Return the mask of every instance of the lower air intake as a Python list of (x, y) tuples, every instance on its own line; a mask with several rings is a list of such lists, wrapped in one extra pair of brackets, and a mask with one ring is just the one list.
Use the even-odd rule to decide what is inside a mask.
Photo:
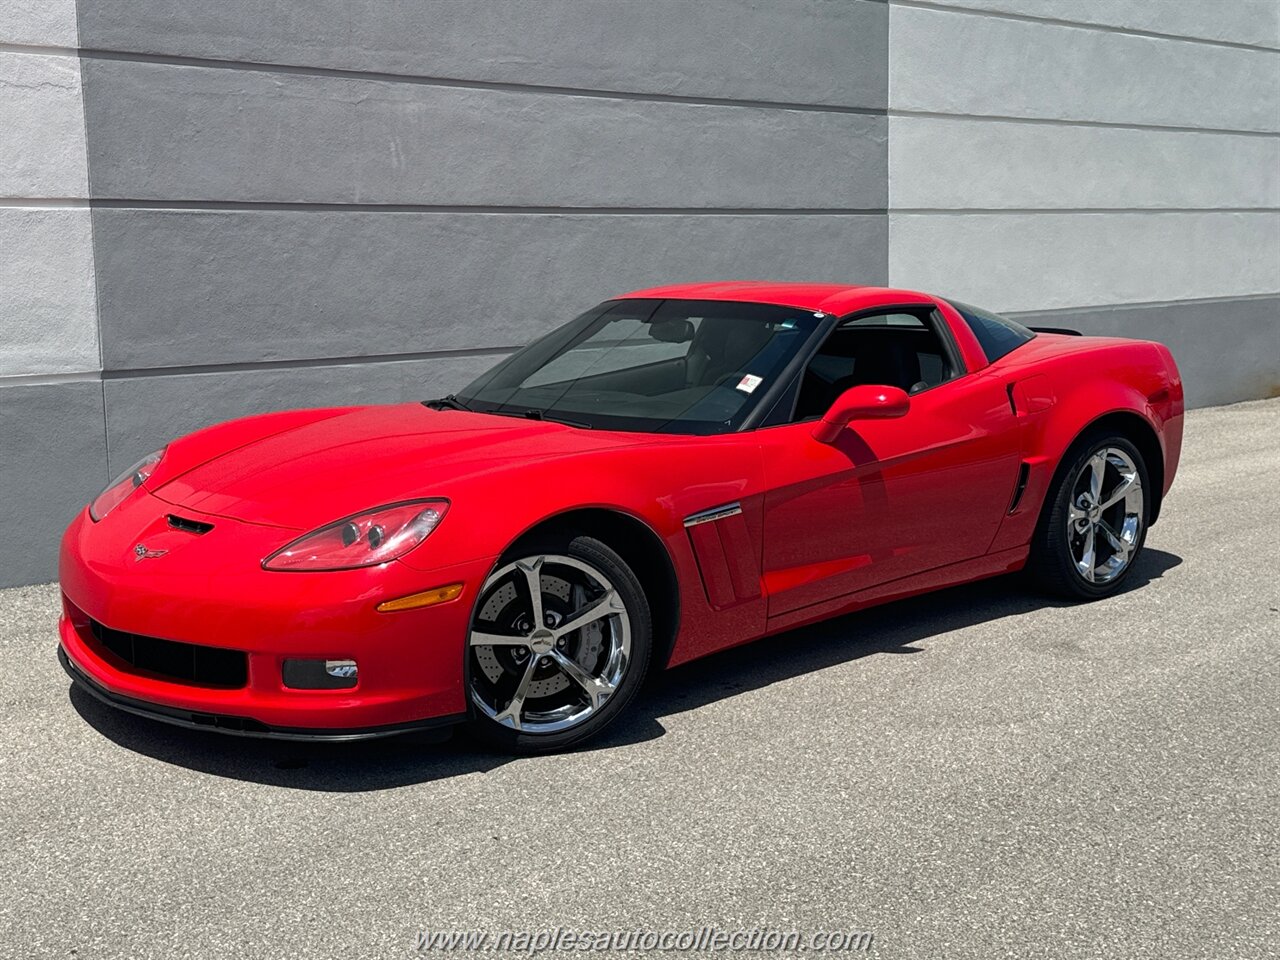
[(170, 681), (208, 687), (239, 688), (247, 684), (247, 655), (241, 651), (177, 642), (114, 630), (96, 621), (90, 621), (94, 638), (112, 655), (127, 664), (130, 672), (157, 676)]

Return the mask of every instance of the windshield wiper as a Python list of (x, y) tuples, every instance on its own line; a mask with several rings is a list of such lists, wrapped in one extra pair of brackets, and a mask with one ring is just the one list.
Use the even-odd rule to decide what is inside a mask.
[(591, 425), (579, 420), (571, 420), (556, 413), (552, 413), (535, 407), (530, 407), (525, 410), (495, 410), (494, 413), (500, 413), (504, 416), (513, 417), (522, 417), (526, 420), (549, 420), (565, 426), (575, 426), (584, 430), (591, 430)]
[(470, 407), (465, 403), (459, 399), (453, 393), (445, 397), (422, 402), (429, 408), (438, 410), (449, 409), (466, 411), (470, 411)]
[(530, 408), (522, 411), (510, 411), (515, 414), (532, 420), (557, 422), (562, 424), (584, 429), (592, 429), (592, 424), (568, 418), (536, 408)]

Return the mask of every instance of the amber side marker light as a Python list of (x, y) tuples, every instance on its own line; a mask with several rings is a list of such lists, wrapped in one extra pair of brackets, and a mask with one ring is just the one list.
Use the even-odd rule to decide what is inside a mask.
[(379, 603), (376, 608), (378, 612), (394, 612), (425, 607), (454, 600), (463, 592), (463, 583), (457, 583), (416, 593), (396, 599)]

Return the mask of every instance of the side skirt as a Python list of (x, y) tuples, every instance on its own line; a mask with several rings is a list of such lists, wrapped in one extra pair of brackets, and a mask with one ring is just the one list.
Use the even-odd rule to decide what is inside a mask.
[(1028, 545), (1016, 547), (885, 583), (862, 591), (790, 611), (768, 619), (766, 636), (881, 604), (945, 588), (1017, 571), (1025, 565), (1029, 552)]

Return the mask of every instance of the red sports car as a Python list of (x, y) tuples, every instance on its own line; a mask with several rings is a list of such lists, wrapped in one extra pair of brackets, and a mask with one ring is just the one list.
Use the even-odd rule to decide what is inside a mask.
[(163, 721), (240, 734), (333, 740), (377, 736), (464, 720), (507, 749), (524, 752), (566, 749), (596, 734), (626, 709), (648, 671), (869, 605), (1026, 567), (1042, 587), (1080, 600), (1111, 595), (1126, 581), (1175, 474), (1182, 436), (1183, 390), (1173, 358), (1162, 344), (1031, 329), (981, 309), (912, 291), (852, 286), (737, 282), (652, 288), (608, 300), (514, 354), (454, 396), (395, 405), (291, 411), (239, 419), (178, 439), (128, 469), (72, 522), (61, 545), (60, 659), (76, 683), (111, 705)]

